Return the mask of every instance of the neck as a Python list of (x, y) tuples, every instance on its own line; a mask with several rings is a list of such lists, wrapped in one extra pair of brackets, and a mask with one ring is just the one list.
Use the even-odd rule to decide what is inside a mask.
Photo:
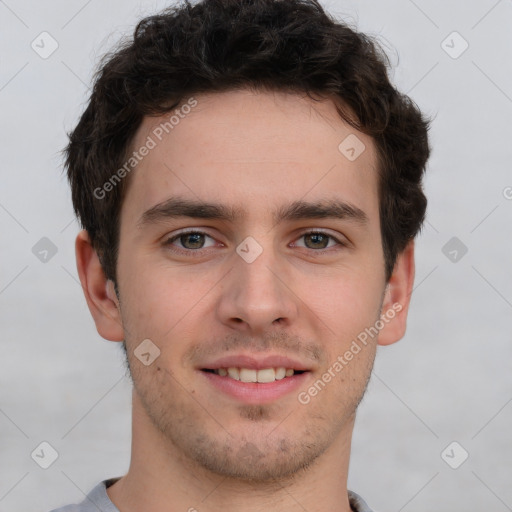
[(132, 449), (130, 466), (127, 474), (106, 490), (111, 500), (121, 512), (133, 512), (143, 510), (147, 512), (164, 512), (185, 511), (192, 512), (235, 511), (254, 512), (264, 510), (268, 512), (291, 512), (300, 509), (312, 512), (329, 510), (335, 512), (350, 512), (347, 489), (347, 482), (350, 447), (354, 418), (340, 433), (325, 452), (321, 455), (307, 468), (285, 479), (261, 482), (254, 482), (236, 479), (213, 473), (189, 458), (163, 436), (148, 418), (134, 390), (133, 399)]

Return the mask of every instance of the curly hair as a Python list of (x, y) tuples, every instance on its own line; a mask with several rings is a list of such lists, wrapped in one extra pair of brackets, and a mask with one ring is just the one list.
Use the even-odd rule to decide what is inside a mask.
[(132, 38), (104, 57), (96, 74), (90, 99), (65, 148), (65, 166), (71, 187), (74, 210), (83, 228), (87, 230), (106, 276), (116, 284), (116, 263), (118, 254), (121, 205), (130, 181), (128, 176), (100, 198), (94, 191), (103, 186), (126, 161), (134, 136), (144, 117), (168, 113), (192, 94), (226, 91), (245, 88), (306, 93), (309, 97), (334, 98), (339, 116), (352, 127), (371, 136), (376, 148), (378, 161), (379, 206), (386, 281), (391, 276), (397, 256), (418, 233), (424, 221), (427, 201), (422, 189), (422, 178), (430, 152), (428, 133), (430, 122), (408, 96), (399, 92), (390, 82), (387, 71), (390, 65), (387, 55), (375, 40), (327, 14), (316, 0), (204, 0), (192, 5), (185, 0), (183, 4), (174, 6), (139, 22)]

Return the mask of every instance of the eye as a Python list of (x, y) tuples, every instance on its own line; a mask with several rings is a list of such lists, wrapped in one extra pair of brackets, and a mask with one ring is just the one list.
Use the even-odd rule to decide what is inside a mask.
[[(175, 246), (175, 242), (177, 242), (182, 246), (178, 249), (191, 250), (196, 250), (205, 248), (213, 246), (215, 242), (212, 237), (200, 231), (188, 231), (186, 232), (182, 232), (167, 239), (164, 243), (165, 246)], [(208, 246), (205, 245), (205, 238), (208, 238), (214, 242)]]
[[(216, 241), (205, 232), (194, 230), (183, 231), (168, 238), (163, 245), (173, 251), (179, 253), (189, 253), (198, 252), (202, 249), (206, 249), (215, 246)], [(304, 240), (304, 244), (294, 243), (293, 246), (302, 247), (313, 250), (315, 252), (321, 253), (337, 246), (345, 247), (347, 244), (327, 232), (321, 231), (311, 231), (302, 234), (297, 240)], [(209, 244), (207, 239), (210, 240)]]
[[(303, 233), (298, 240), (303, 239), (305, 243), (305, 246), (298, 245), (300, 246), (315, 250), (324, 250), (337, 245), (345, 246), (346, 244), (342, 242), (335, 237), (325, 232), (321, 231), (313, 231), (311, 232)], [(330, 242), (333, 242), (333, 245), (329, 245)]]

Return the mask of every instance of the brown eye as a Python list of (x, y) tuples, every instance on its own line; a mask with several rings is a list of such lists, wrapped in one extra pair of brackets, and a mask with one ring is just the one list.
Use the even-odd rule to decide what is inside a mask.
[(316, 230), (304, 232), (292, 243), (292, 247), (300, 247), (307, 250), (310, 255), (319, 256), (330, 254), (332, 255), (338, 251), (346, 249), (350, 247), (350, 242), (341, 233), (339, 236), (335, 236), (327, 231)]
[(199, 249), (203, 247), (204, 243), (204, 236), (199, 233), (187, 233), (179, 237), (179, 240), (182, 246), (188, 249)]
[(306, 247), (314, 249), (323, 249), (327, 248), (329, 241), (332, 237), (329, 236), (323, 233), (309, 233), (302, 236), (306, 242)]
[[(166, 246), (171, 246), (177, 250), (187, 250), (192, 251), (214, 246), (214, 239), (205, 233), (197, 231), (189, 231), (180, 233), (168, 239), (164, 244)], [(210, 244), (205, 246), (207, 238), (211, 240)]]

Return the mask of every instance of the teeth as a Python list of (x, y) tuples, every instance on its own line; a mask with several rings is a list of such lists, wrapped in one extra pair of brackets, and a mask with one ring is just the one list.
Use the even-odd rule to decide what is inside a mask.
[(241, 368), (239, 372), (239, 380), (243, 382), (258, 382), (258, 371), (254, 369), (249, 369)]
[(228, 367), (230, 368), (220, 368), (213, 371), (221, 376), (229, 376), (229, 377), (243, 382), (262, 383), (269, 383), (294, 375), (294, 369), (287, 369), (283, 367), (262, 369), (258, 370), (246, 368)]
[(227, 369), (227, 370), (229, 377), (230, 377), (236, 380), (240, 380), (239, 371), (239, 370), (240, 369), (231, 367)]
[(286, 370), (284, 367), (280, 367), (275, 369), (275, 378), (276, 380), (280, 380), (284, 378), (286, 375)]
[[(261, 369), (257, 371), (257, 382), (264, 383), (272, 382), (275, 381), (275, 371), (272, 367), (267, 369)], [(241, 380), (243, 380), (242, 377)]]

